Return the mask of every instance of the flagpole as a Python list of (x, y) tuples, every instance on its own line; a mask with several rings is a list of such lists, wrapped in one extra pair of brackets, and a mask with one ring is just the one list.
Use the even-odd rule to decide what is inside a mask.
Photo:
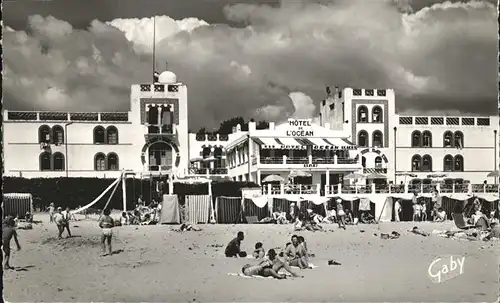
[(154, 77), (155, 71), (155, 56), (156, 32), (156, 16), (153, 16), (153, 40), (152, 57), (152, 67), (153, 83), (156, 82)]

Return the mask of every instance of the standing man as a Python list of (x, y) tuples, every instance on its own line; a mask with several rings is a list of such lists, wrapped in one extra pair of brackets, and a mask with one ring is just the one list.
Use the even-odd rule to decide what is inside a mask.
[[(102, 233), (101, 237), (102, 251), (102, 256), (112, 255), (112, 229), (114, 226), (114, 221), (110, 216), (110, 211), (109, 209), (105, 209), (103, 213), (104, 214), (100, 220), (99, 222), (99, 226), (101, 229)], [(106, 250), (106, 242), (107, 243), (109, 248), (109, 252), (107, 255)]]
[(439, 210), (442, 206), (442, 199), (437, 189), (438, 188), (434, 189), (432, 199), (433, 204), (432, 217), (432, 221), (435, 221), (438, 217)]
[(396, 199), (396, 201), (394, 205), (395, 215), (395, 220), (396, 222), (400, 222), (400, 214), (402, 211), (402, 207), (400, 203), (400, 199)]
[(68, 207), (66, 207), (65, 211), (62, 212), (63, 218), (63, 230), (66, 229), (68, 233), (68, 237), (72, 237), (71, 234), (69, 222), (70, 222), (71, 218), (70, 208)]
[(58, 229), (58, 239), (62, 239), (62, 235), (65, 229), (64, 220), (64, 216), (62, 213), (62, 209), (61, 207), (57, 207), (57, 212), (53, 215), (54, 221)]
[(15, 228), (14, 217), (8, 216), (2, 227), (2, 247), (4, 255), (4, 264), (3, 266), (4, 270), (13, 269), (10, 265), (9, 260), (10, 262), (10, 254), (11, 250), (10, 243), (13, 237), (14, 238), (18, 251), (21, 249)]

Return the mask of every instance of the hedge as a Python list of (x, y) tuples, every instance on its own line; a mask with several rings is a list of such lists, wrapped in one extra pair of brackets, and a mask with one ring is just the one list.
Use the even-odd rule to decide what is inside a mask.
[[(30, 179), (15, 177), (5, 177), (3, 180), (3, 193), (30, 193), (33, 195), (34, 205), (35, 209), (45, 209), (52, 201), (56, 206), (69, 207), (72, 209), (88, 204), (103, 192), (115, 179), (83, 178), (42, 178)], [(151, 198), (158, 199), (155, 181), (135, 179), (126, 179), (127, 209), (133, 209), (140, 195), (147, 203), (151, 202)], [(237, 197), (241, 196), (240, 188), (251, 187), (259, 187), (259, 185), (249, 182), (236, 182), (230, 181), (218, 182), (214, 181), (212, 184), (212, 193), (214, 197), (223, 196), (228, 196)], [(174, 183), (174, 194), (179, 195), (180, 204), (184, 204), (184, 195), (195, 195), (208, 194), (208, 184), (192, 184)], [(121, 182), (110, 202), (110, 207), (116, 209), (123, 209)], [(112, 191), (112, 189), (92, 208), (102, 209), (104, 206)], [(167, 183), (161, 187), (161, 193), (168, 194), (169, 187)]]

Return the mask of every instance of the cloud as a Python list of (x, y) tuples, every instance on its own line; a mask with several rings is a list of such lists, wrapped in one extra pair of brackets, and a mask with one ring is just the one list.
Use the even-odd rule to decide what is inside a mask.
[[(457, 112), (495, 115), (497, 110), (497, 27), (496, 8), (491, 4), (477, 1), (439, 3), (415, 10), (411, 0), (364, 1), (339, 1), (322, 3), (286, 1), (279, 7), (245, 4), (226, 6), (225, 13), (229, 21), (247, 24), (238, 28), (222, 24), (209, 24), (194, 17), (176, 21), (164, 15), (156, 18), (156, 66), (161, 71), (166, 63), (189, 88), (190, 125), (193, 130), (201, 126), (214, 127), (222, 120), (238, 115), (280, 121), (294, 115), (316, 116), (326, 85), (333, 85), (369, 88), (394, 88), (396, 93), (398, 111), (416, 113)], [(130, 84), (147, 82), (151, 80), (152, 19), (117, 19), (107, 23), (94, 20), (87, 30), (75, 30), (69, 23), (51, 17), (31, 16), (28, 21), (28, 31), (4, 31), (4, 107), (11, 109), (27, 109), (89, 111), (127, 110), (129, 106)]]

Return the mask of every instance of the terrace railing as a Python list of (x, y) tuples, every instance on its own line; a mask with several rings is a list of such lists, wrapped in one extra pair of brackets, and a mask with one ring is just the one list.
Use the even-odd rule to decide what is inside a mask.
[[(404, 185), (378, 185), (374, 184), (368, 185), (326, 185), (322, 188), (320, 184), (316, 184), (308, 185), (304, 184), (284, 185), (286, 184), (276, 185), (267, 184), (262, 186), (262, 193), (265, 195), (284, 195), (288, 194), (305, 195), (309, 194), (325, 196), (339, 194), (397, 194), (418, 192), (419, 193), (431, 193), (436, 186), (428, 184), (415, 185), (406, 184)], [(437, 185), (439, 193), (464, 193), (468, 194), (491, 193), (498, 193), (499, 189), (499, 184), (465, 184), (441, 185)]]
[(313, 158), (312, 156), (306, 157), (291, 157), (284, 156), (280, 157), (260, 157), (260, 164), (358, 164), (360, 161), (354, 158), (343, 157), (339, 157)]

